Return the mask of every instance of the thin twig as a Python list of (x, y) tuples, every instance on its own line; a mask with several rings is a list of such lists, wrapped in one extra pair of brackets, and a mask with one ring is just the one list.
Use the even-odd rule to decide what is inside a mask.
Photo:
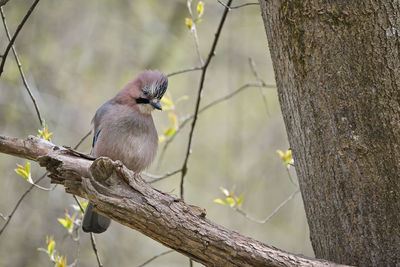
[(148, 177), (154, 179), (147, 182), (152, 183), (154, 183), (164, 179), (173, 175), (181, 172), (182, 170), (180, 169), (175, 170), (170, 172), (168, 172), (162, 175), (155, 175), (147, 173), (141, 173), (144, 175)]
[[(24, 85), (33, 103), (39, 120), (40, 125), (43, 125), (43, 121), (40, 113), (39, 108), (36, 102), (36, 100), (32, 93), (29, 85), (25, 77), (24, 71), (23, 71), (21, 62), (20, 61), (16, 50), (13, 44), (11, 48), (13, 52), (20, 74), (21, 77)], [(4, 28), (9, 42), (11, 42), (11, 37), (9, 31), (4, 13), (2, 7), (0, 7), (0, 11)]]
[[(266, 84), (260, 77), (258, 74), (256, 67), (256, 65), (253, 59), (251, 58), (249, 58), (249, 64), (252, 72), (256, 79), (264, 85)], [(267, 99), (265, 93), (262, 88), (263, 87), (259, 87), (259, 90), (263, 98), (263, 100), (266, 110), (268, 116), (270, 116), (270, 114), (268, 106)]]
[(92, 131), (91, 129), (86, 135), (81, 138), (79, 142), (75, 145), (74, 149), (77, 149), (84, 141), (87, 137), (91, 135)]
[(175, 251), (173, 250), (170, 250), (163, 252), (154, 256), (145, 262), (137, 266), (138, 267), (142, 267), (146, 265), (156, 259), (160, 257), (170, 253)]
[(50, 188), (46, 188), (39, 185), (35, 183), (30, 184), (41, 190), (46, 191), (53, 191), (55, 188), (55, 186), (54, 186)]
[[(199, 110), (199, 114), (215, 105), (227, 100), (231, 98), (237, 94), (245, 89), (253, 87), (255, 87), (276, 88), (276, 86), (271, 84), (267, 84), (263, 85), (259, 82), (258, 83), (252, 82), (245, 84), (226, 95), (215, 100), (203, 107)], [(193, 119), (194, 115), (192, 114), (193, 115), (186, 116), (183, 120), (179, 122), (178, 129), (177, 129), (175, 134), (167, 140), (166, 141), (164, 145), (160, 154), (158, 165), (158, 166), (161, 165), (161, 162), (165, 154), (166, 150), (170, 144), (174, 139), (180, 130), (192, 119)]]
[(193, 67), (177, 71), (167, 74), (168, 78), (169, 77), (179, 74), (193, 71), (201, 70), (204, 68), (201, 66), (196, 66), (198, 67)]
[(0, 0), (0, 6), (2, 6), (6, 4), (9, 0)]
[[(190, 130), (188, 143), (187, 147), (186, 154), (182, 168), (182, 174), (180, 184), (180, 195), (181, 199), (184, 199), (184, 179), (186, 175), (189, 156), (191, 152), (192, 146), (192, 140), (195, 126), (197, 121), (200, 105), (202, 92), (204, 87), (204, 83), (207, 70), (213, 56), (214, 56), (216, 47), (225, 21), (229, 10), (228, 8), (225, 8), (220, 22), (212, 45), (209, 54), (202, 70), (200, 82), (197, 97), (192, 126)], [(232, 1), (233, 0), (229, 0), (227, 5), (230, 6)]]
[(39, 1), (40, 0), (35, 0), (34, 2), (29, 9), (19, 25), (18, 26), (6, 49), (2, 57), (2, 60), (0, 66), (0, 78), (2, 74), (3, 73), (4, 67), (9, 51), (13, 45), (19, 33), (23, 27), (25, 23), (35, 8)]
[(289, 167), (288, 169), (286, 166), (286, 170), (290, 181), (293, 185), (297, 187), (298, 186), (295, 182), (290, 173)]
[(231, 6), (229, 7), (221, 1), (219, 0), (217, 0), (220, 4), (226, 8), (230, 9), (228, 10), (236, 9), (247, 6), (254, 5), (259, 5), (259, 3), (258, 2), (246, 3), (235, 6)]
[(199, 61), (202, 67), (204, 65), (204, 61), (203, 60), (200, 52), (199, 41), (197, 33), (196, 22), (193, 15), (191, 7), (191, 0), (187, 0), (187, 7), (189, 11), (190, 16), (192, 21), (192, 24), (191, 29), (190, 29), (193, 34), (195, 43), (196, 51), (199, 58)]
[[(7, 217), (7, 219), (0, 231), (0, 235), (2, 234), (5, 229), (8, 225), (16, 211), (23, 200), (35, 186), (34, 184), (30, 184), (32, 185), (23, 193), (19, 199), (11, 212)], [(47, 171), (46, 173), (41, 176), (36, 182), (35, 180), (35, 184), (39, 182), (44, 178), (45, 178), (48, 173)]]
[(276, 207), (274, 211), (267, 216), (264, 220), (259, 220), (252, 217), (242, 210), (238, 208), (235, 209), (236, 211), (244, 216), (248, 219), (254, 222), (258, 223), (263, 224), (270, 220), (273, 216), (293, 198), (299, 191), (299, 189), (295, 190), (290, 196)]
[(99, 267), (103, 267), (101, 260), (100, 260), (97, 248), (96, 242), (94, 236), (94, 234), (92, 233), (90, 233), (90, 236), (93, 250), (95, 254), (98, 264)]
[[(95, 254), (99, 267), (101, 267), (103, 266), (99, 256), (96, 243), (95, 238), (93, 233), (90, 233), (91, 242), (93, 250)], [(80, 209), (84, 214), (84, 210), (85, 211), (81, 204), (75, 195), (72, 195)]]

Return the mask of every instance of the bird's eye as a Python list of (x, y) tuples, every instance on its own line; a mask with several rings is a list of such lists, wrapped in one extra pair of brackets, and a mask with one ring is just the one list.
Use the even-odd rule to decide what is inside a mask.
[(143, 91), (143, 95), (146, 96), (150, 95), (149, 94), (149, 92), (147, 91)]

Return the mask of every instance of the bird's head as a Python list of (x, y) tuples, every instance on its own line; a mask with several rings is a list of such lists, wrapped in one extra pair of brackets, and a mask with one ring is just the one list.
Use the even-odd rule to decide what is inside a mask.
[(127, 93), (137, 106), (141, 113), (149, 114), (155, 109), (162, 110), (161, 106), (160, 101), (166, 91), (168, 84), (168, 77), (163, 73), (157, 70), (144, 70), (139, 73), (131, 82), (127, 84), (121, 92)]

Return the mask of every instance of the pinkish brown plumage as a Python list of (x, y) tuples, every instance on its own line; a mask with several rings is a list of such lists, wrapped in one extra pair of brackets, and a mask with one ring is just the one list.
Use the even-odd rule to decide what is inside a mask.
[[(141, 72), (130, 82), (114, 97), (101, 106), (97, 111), (93, 119), (94, 133), (92, 153), (95, 157), (105, 156), (115, 160), (119, 160), (130, 169), (137, 173), (139, 173), (148, 167), (151, 163), (156, 155), (158, 143), (158, 137), (151, 114), (154, 109), (161, 109), (160, 100), (166, 91), (168, 84), (167, 76), (161, 72), (157, 71), (146, 70)], [(92, 206), (89, 202), (82, 225), (85, 232), (101, 233), (107, 229), (110, 223), (109, 219), (98, 214), (92, 211)]]

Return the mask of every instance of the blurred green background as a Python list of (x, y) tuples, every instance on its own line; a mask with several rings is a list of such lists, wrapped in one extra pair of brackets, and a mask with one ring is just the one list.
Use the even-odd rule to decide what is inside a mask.
[[(41, 0), (15, 43), (28, 80), (43, 115), (53, 134), (52, 141), (59, 145), (73, 146), (89, 131), (92, 117), (99, 106), (114, 95), (142, 69), (158, 69), (167, 73), (199, 65), (192, 35), (185, 24), (185, 17), (189, 16), (185, 0), (119, 1), (92, 0), (80, 1), (59, 1)], [(249, 88), (227, 101), (217, 105), (201, 114), (194, 135), (193, 151), (185, 184), (185, 201), (206, 209), (208, 218), (229, 228), (273, 246), (296, 253), (313, 256), (301, 197), (299, 193), (267, 223), (259, 224), (252, 222), (228, 207), (214, 203), (214, 199), (222, 197), (219, 187), (236, 188), (236, 194), (244, 193), (243, 209), (251, 216), (262, 219), (270, 213), (297, 188), (289, 181), (284, 165), (275, 151), (288, 149), (288, 143), (275, 89), (263, 89), (267, 98), (268, 114), (259, 88)], [(274, 75), (259, 6), (255, 5), (233, 10), (229, 13), (213, 59), (207, 73), (202, 101), (203, 106), (248, 82), (256, 81), (249, 67), (248, 58), (253, 58), (261, 78), (270, 84), (274, 84)], [(64, 210), (74, 203), (74, 199), (59, 186), (51, 192), (34, 189), (23, 201), (9, 225), (0, 237), (0, 266), (51, 266), (48, 257), (36, 248), (45, 246), (45, 235), (54, 235), (57, 251), (66, 256), (70, 265), (77, 256), (77, 243), (73, 242), (56, 218), (64, 217)], [(22, 83), (11, 51), (0, 81), (0, 134), (24, 138), (37, 132), (39, 125), (32, 103)], [(153, 256), (169, 249), (139, 233), (114, 222), (107, 232), (96, 236), (100, 256), (105, 266), (137, 266)], [(7, 216), (29, 184), (14, 172), (15, 163), (24, 164), (24, 160), (0, 154), (0, 213)], [(176, 111), (180, 119), (193, 112), (200, 75), (199, 70), (170, 77), (168, 91), (174, 100), (185, 95), (188, 99), (177, 104)], [(206, 0), (203, 21), (197, 25), (201, 54), (206, 58), (224, 8), (215, 0)], [(160, 166), (156, 169), (158, 158), (148, 172), (159, 174), (181, 168), (187, 144), (189, 127), (185, 127), (170, 145)], [(4, 8), (10, 30), (12, 34), (33, 1), (11, 0)], [(96, 266), (97, 262), (93, 253), (88, 235), (81, 233), (78, 266)], [(188, 266), (188, 258), (174, 252), (152, 262), (149, 266)], [(179, 195), (179, 174), (153, 185), (164, 191)], [(171, 123), (166, 112), (154, 112), (156, 127), (160, 133)], [(0, 32), (0, 52), (9, 44), (2, 26)], [(34, 180), (45, 171), (32, 162)], [(90, 152), (91, 136), (83, 143), (79, 151)], [(49, 178), (39, 184), (49, 187)], [(234, 1), (235, 6), (245, 2)], [(197, 2), (193, 1), (194, 13)], [(5, 223), (0, 218), (0, 227)], [(295, 179), (295, 172), (290, 170)]]

